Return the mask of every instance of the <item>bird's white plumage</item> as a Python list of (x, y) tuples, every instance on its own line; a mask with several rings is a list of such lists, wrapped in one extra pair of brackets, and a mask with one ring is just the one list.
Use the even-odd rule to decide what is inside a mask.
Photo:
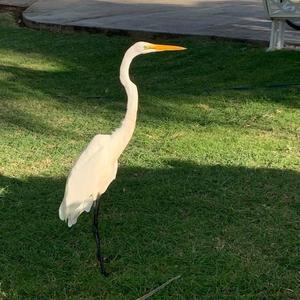
[(103, 135), (99, 134), (95, 136), (82, 153), (74, 165), (67, 180), (64, 197), (59, 209), (59, 215), (61, 220), (67, 221), (69, 226), (74, 225), (77, 221), (78, 216), (84, 211), (89, 212), (94, 201), (104, 193), (111, 182), (115, 179), (118, 166), (118, 159), (128, 144), (134, 132), (136, 121), (138, 105), (138, 91), (136, 85), (130, 80), (129, 73), (129, 68), (132, 61), (137, 55), (160, 51), (165, 51), (184, 50), (185, 48), (167, 45), (157, 45), (144, 42), (137, 42), (126, 51), (120, 69), (120, 80), (124, 87), (127, 95), (127, 109), (126, 114), (121, 126), (110, 135)]
[(94, 137), (80, 156), (74, 165), (68, 177), (66, 185), (64, 197), (59, 209), (59, 216), (61, 220), (67, 221), (69, 227), (75, 224), (79, 215), (84, 211), (89, 212), (95, 200), (103, 194), (116, 176), (118, 165), (118, 159), (131, 139), (135, 127), (138, 103), (138, 94), (136, 86), (132, 83), (129, 77), (129, 70), (130, 64), (134, 57), (141, 53), (143, 46), (141, 43), (137, 43), (127, 50), (123, 59), (120, 70), (120, 79), (126, 90), (128, 98), (126, 114), (121, 126), (114, 132), (110, 135), (105, 135), (99, 134)]
[(110, 146), (111, 135), (100, 135), (95, 136), (82, 153), (74, 165), (67, 180), (64, 198), (59, 209), (59, 215), (62, 220), (68, 221), (68, 226), (71, 226), (76, 223), (78, 216), (84, 211), (89, 212), (93, 203), (100, 195), (104, 193), (111, 182), (115, 179), (118, 165), (117, 160), (112, 160)]

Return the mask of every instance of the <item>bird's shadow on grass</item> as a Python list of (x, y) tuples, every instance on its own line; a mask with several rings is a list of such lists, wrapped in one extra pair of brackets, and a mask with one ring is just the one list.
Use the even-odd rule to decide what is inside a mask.
[[(103, 198), (102, 227), (105, 253), (114, 257), (107, 267), (113, 274), (107, 279), (102, 278), (97, 273), (94, 242), (91, 231), (91, 215), (83, 214), (76, 225), (70, 229), (58, 219), (58, 207), (63, 195), (65, 178), (32, 177), (21, 179), (0, 176), (0, 203), (1, 229), (0, 242), (1, 288), (6, 294), (21, 297), (38, 298), (41, 285), (45, 298), (53, 299), (58, 297), (61, 281), (64, 280), (64, 293), (69, 296), (76, 295), (75, 282), (79, 281), (81, 295), (91, 295), (99, 289), (105, 294), (105, 290), (111, 289), (122, 294), (126, 290), (147, 290), (147, 278), (160, 278), (161, 274), (191, 274), (195, 276), (211, 276), (216, 271), (226, 274), (234, 267), (241, 272), (246, 272), (256, 278), (255, 272), (265, 272), (265, 281), (269, 281), (274, 285), (271, 268), (279, 268), (279, 278), (284, 277), (295, 265), (297, 258), (297, 235), (299, 231), (299, 217), (300, 173), (289, 170), (265, 169), (252, 169), (244, 167), (222, 166), (204, 166), (182, 161), (167, 161), (161, 169), (121, 167), (116, 181)], [(252, 266), (260, 266), (259, 271), (250, 271)], [(136, 278), (136, 283), (132, 282), (129, 278)], [(199, 268), (204, 263), (206, 268)]]

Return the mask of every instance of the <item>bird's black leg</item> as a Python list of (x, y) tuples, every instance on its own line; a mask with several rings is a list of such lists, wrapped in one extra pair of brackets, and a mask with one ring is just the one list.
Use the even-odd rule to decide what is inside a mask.
[(104, 263), (104, 259), (101, 253), (101, 243), (100, 239), (98, 223), (98, 219), (100, 208), (100, 201), (99, 199), (95, 201), (94, 206), (93, 226), (93, 231), (96, 242), (97, 249), (96, 253), (97, 257), (100, 267), (100, 271), (102, 275), (107, 276), (108, 276), (108, 274), (105, 270)]

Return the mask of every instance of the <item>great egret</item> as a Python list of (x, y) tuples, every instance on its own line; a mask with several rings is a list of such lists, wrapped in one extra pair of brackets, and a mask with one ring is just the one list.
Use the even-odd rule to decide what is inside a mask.
[(101, 252), (100, 239), (98, 225), (98, 219), (100, 204), (99, 198), (107, 189), (111, 182), (115, 179), (118, 166), (118, 159), (128, 144), (134, 132), (136, 122), (138, 105), (138, 93), (137, 86), (130, 80), (129, 73), (129, 68), (132, 61), (136, 56), (153, 52), (186, 50), (182, 47), (169, 45), (162, 45), (143, 42), (137, 42), (127, 50), (122, 61), (120, 69), (120, 80), (126, 91), (127, 95), (127, 109), (125, 117), (120, 127), (109, 135), (97, 134), (91, 141), (86, 148), (81, 154), (71, 170), (67, 180), (64, 197), (59, 209), (59, 216), (61, 220), (67, 221), (69, 227), (75, 224), (79, 215), (84, 211), (89, 212), (94, 203), (93, 231), (96, 241), (97, 250), (96, 254), (100, 265), (100, 271), (103, 275), (107, 276), (104, 266), (104, 261)]

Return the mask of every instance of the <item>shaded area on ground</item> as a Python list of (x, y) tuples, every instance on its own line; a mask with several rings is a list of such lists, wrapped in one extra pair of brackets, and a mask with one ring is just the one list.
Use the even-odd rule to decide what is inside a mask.
[[(60, 295), (82, 297), (87, 294), (92, 297), (100, 293), (104, 299), (108, 295), (122, 295), (125, 299), (135, 297), (173, 274), (182, 274), (183, 279), (172, 290), (172, 295), (180, 296), (184, 289), (184, 296), (214, 295), (220, 288), (225, 295), (236, 296), (240, 295), (285, 296), (289, 288), (295, 297), (299, 296), (297, 273), (299, 262), (299, 249), (300, 173), (287, 170), (266, 169), (224, 166), (203, 166), (187, 161), (165, 161), (163, 168), (155, 169), (121, 167), (117, 179), (103, 199), (102, 229), (104, 233), (104, 252), (114, 258), (107, 266), (113, 275), (107, 279), (100, 278), (97, 272), (91, 228), (91, 215), (84, 213), (74, 227), (70, 229), (58, 219), (58, 209), (64, 190), (65, 178), (30, 177), (22, 179), (0, 176), (1, 196), (0, 200), (1, 232), (0, 242), (1, 288), (6, 294), (19, 298), (33, 297), (56, 298)], [(60, 280), (68, 273), (64, 291), (56, 290)], [(36, 294), (40, 285), (45, 286), (43, 295)], [(146, 278), (152, 272), (158, 275), (154, 278)], [(243, 277), (243, 290), (238, 289)], [(136, 275), (140, 280), (131, 281)], [(73, 281), (79, 284), (75, 287)]]
[[(260, 48), (238, 43), (203, 41), (196, 41), (192, 39), (177, 39), (174, 43), (186, 46), (189, 50), (180, 54), (156, 54), (140, 57), (133, 63), (131, 73), (140, 90), (140, 117), (159, 121), (167, 118), (176, 122), (206, 125), (248, 126), (249, 122), (253, 123), (253, 111), (245, 117), (242, 108), (251, 102), (276, 104), (289, 108), (299, 108), (300, 103), (298, 98), (299, 86), (293, 86), (263, 89), (270, 84), (291, 84), (299, 82), (299, 65), (293, 63), (298, 57), (298, 53), (284, 52), (266, 53)], [(118, 126), (126, 107), (126, 98), (118, 77), (118, 70), (124, 51), (133, 43), (134, 39), (116, 37), (110, 38), (93, 35), (56, 35), (45, 32), (34, 32), (12, 27), (8, 32), (3, 32), (0, 49), (13, 56), (21, 55), (21, 62), (17, 66), (10, 58), (2, 63), (0, 70), (4, 76), (0, 83), (3, 94), (1, 122), (12, 126), (17, 122), (29, 130), (41, 133), (52, 127), (43, 119), (27, 112), (10, 101), (21, 99), (25, 93), (40, 100), (39, 105), (46, 101), (57, 107), (56, 100), (65, 110), (69, 107), (78, 112), (96, 116), (98, 110), (107, 112), (106, 117), (113, 122), (113, 127)], [(260, 118), (266, 120), (265, 112), (260, 105), (256, 110), (255, 127)], [(235, 110), (238, 117), (231, 120), (225, 110), (228, 106)], [(60, 128), (51, 128), (51, 134), (58, 136), (69, 129)], [(11, 31), (20, 36), (20, 44), (10, 39)], [(229, 90), (233, 88), (247, 85), (254, 88), (249, 90)], [(190, 106), (178, 114), (179, 104)], [(51, 45), (47, 42), (51, 35)], [(35, 39), (33, 48), (31, 39)], [(216, 110), (221, 111), (216, 116)], [(71, 135), (77, 136), (70, 131)], [(170, 81), (170, 71), (172, 76)]]

